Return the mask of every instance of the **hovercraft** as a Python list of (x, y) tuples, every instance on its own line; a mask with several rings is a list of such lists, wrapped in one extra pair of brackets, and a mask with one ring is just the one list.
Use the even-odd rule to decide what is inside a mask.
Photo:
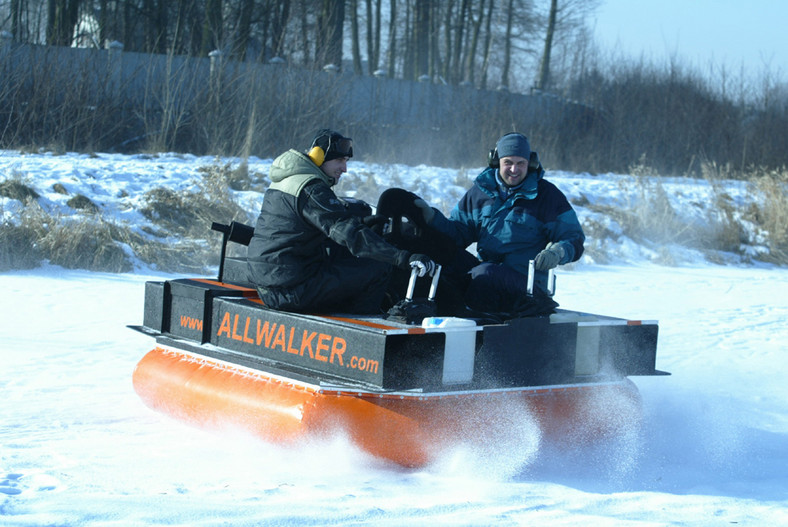
[[(431, 316), (417, 321), (348, 314), (315, 315), (277, 311), (263, 305), (247, 276), (246, 258), (225, 256), (228, 242), (248, 244), (253, 228), (235, 221), (228, 225), (214, 223), (212, 229), (223, 233), (218, 278), (185, 278), (146, 282), (143, 325), (130, 327), (156, 339), (156, 346), (140, 360), (133, 374), (133, 387), (147, 406), (181, 420), (209, 428), (235, 426), (271, 442), (284, 443), (343, 434), (364, 451), (406, 467), (425, 466), (455, 444), (492, 443), (519, 432), (516, 426), (507, 426), (523, 413), (530, 413), (541, 437), (559, 442), (579, 434), (590, 441), (630, 430), (641, 418), (640, 395), (628, 376), (667, 374), (655, 369), (658, 327), (655, 321), (630, 320), (561, 309), (550, 315), (497, 320)], [(406, 301), (410, 301), (416, 274), (411, 275)], [(434, 274), (429, 301), (433, 298), (438, 273)]]

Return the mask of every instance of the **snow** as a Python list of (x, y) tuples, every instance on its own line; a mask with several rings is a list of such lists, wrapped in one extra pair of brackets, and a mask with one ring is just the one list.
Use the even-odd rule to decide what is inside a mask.
[[(636, 319), (660, 320), (657, 368), (673, 373), (666, 377), (632, 377), (642, 394), (645, 416), (643, 427), (609, 443), (561, 450), (524, 431), (520, 445), (493, 445), (493, 454), (458, 448), (425, 469), (403, 469), (369, 457), (340, 437), (285, 447), (267, 444), (235, 430), (205, 431), (170, 419), (145, 407), (133, 391), (130, 378), (136, 362), (152, 347), (154, 341), (125, 327), (141, 323), (144, 282), (168, 276), (139, 264), (134, 274), (111, 274), (69, 270), (46, 264), (37, 269), (0, 273), (0, 359), (0, 524), (14, 526), (63, 525), (650, 525), (788, 525), (788, 366), (783, 353), (788, 339), (788, 269), (764, 264), (709, 264), (698, 252), (670, 246), (680, 266), (659, 266), (648, 258), (653, 250), (621, 237), (602, 241), (615, 249), (613, 262), (604, 266), (587, 259), (559, 270), (557, 299), (562, 307)], [(217, 163), (216, 159), (171, 154), (156, 156), (22, 154), (4, 150), (0, 154), (0, 175), (23, 178), (37, 190), (51, 213), (71, 214), (64, 197), (49, 190), (57, 182), (89, 197), (117, 222), (145, 223), (133, 206), (143, 193), (157, 184), (176, 189), (192, 189), (199, 167)], [(479, 167), (461, 171), (431, 167), (382, 166), (353, 161), (342, 187), (346, 195), (378, 192), (392, 185), (410, 188), (447, 211)], [(628, 176), (548, 173), (548, 177), (571, 197), (583, 196), (592, 203), (624, 204), (628, 199), (618, 183)], [(676, 179), (665, 182), (674, 207), (691, 218), (709, 191), (704, 181)], [(259, 193), (241, 192), (238, 199), (253, 217), (261, 200)], [(9, 222), (19, 213), (20, 203), (1, 198), (0, 211)], [(265, 175), (272, 160), (249, 159), (249, 170)], [(745, 189), (733, 181), (726, 187), (733, 200), (744, 199)], [(578, 206), (581, 220), (592, 211)]]

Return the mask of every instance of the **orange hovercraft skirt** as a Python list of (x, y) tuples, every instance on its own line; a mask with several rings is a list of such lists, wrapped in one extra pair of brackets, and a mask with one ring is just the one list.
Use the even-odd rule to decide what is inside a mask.
[(584, 442), (614, 435), (639, 423), (641, 416), (640, 396), (634, 384), (627, 379), (603, 384), (577, 384), (533, 388), (431, 393), (383, 393), (326, 388), (165, 347), (156, 347), (141, 359), (133, 374), (133, 387), (147, 406), (178, 419), (206, 428), (236, 426), (270, 442), (286, 444), (312, 437), (326, 437), (340, 432), (346, 434), (355, 445), (374, 456), (408, 467), (420, 467), (428, 464), (456, 443), (494, 442), (497, 434), (506, 433), (506, 424), (524, 413), (530, 414), (543, 439), (558, 441), (582, 438)]

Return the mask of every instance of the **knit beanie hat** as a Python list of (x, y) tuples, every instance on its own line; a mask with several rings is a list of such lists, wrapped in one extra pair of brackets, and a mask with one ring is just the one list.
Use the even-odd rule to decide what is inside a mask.
[(497, 153), (499, 159), (511, 156), (517, 156), (522, 157), (528, 160), (530, 156), (531, 149), (528, 141), (526, 137), (519, 133), (510, 133), (501, 137), (496, 144)]
[(342, 157), (353, 157), (352, 139), (344, 137), (339, 133), (328, 129), (323, 129), (318, 132), (314, 139), (310, 148), (319, 147), (323, 150), (325, 156), (323, 162)]

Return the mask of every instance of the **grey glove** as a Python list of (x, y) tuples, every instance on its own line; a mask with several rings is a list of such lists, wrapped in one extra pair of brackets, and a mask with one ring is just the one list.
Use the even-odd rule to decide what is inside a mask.
[(537, 254), (534, 261), (535, 269), (539, 271), (546, 271), (557, 267), (565, 255), (565, 251), (560, 243), (551, 243), (543, 250)]
[(432, 220), (434, 216), (435, 212), (431, 206), (422, 199), (418, 198), (413, 201), (413, 204), (420, 209), (425, 221), (428, 225)]
[(436, 269), (436, 265), (434, 261), (424, 254), (413, 254), (410, 258), (409, 263), (411, 268), (418, 269), (417, 277), (422, 277), (426, 275), (433, 275)]

